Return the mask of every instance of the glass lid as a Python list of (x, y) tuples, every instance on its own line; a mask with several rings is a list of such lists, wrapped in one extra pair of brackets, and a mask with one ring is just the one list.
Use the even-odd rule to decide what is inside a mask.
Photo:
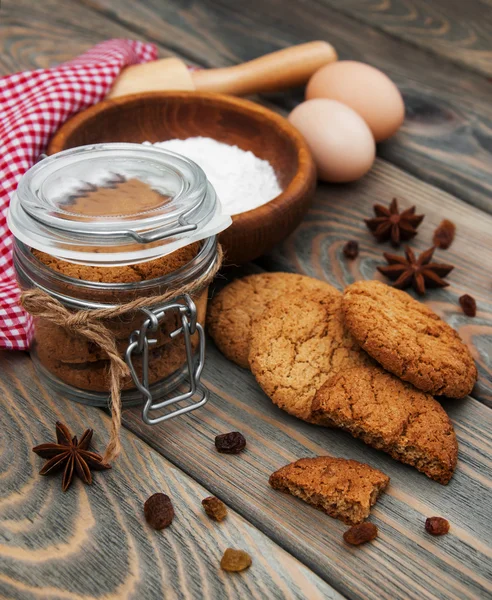
[(12, 233), (25, 244), (60, 258), (85, 264), (108, 265), (135, 263), (165, 255), (193, 242), (215, 235), (230, 225), (231, 218), (222, 214), (219, 200), (201, 168), (187, 158), (166, 150), (139, 144), (109, 143), (78, 147), (61, 152), (42, 160), (25, 173), (11, 199), (8, 221)]

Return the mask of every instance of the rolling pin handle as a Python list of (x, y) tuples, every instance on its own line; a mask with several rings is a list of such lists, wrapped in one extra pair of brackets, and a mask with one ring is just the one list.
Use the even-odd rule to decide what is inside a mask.
[(208, 69), (192, 72), (191, 76), (197, 90), (230, 94), (239, 96), (257, 93), (278, 91), (291, 87), (303, 86), (315, 72), (324, 65), (337, 60), (337, 54), (334, 48), (329, 43), (322, 41), (314, 41), (308, 43), (290, 47), (258, 58), (248, 62), (234, 66), (216, 69)]

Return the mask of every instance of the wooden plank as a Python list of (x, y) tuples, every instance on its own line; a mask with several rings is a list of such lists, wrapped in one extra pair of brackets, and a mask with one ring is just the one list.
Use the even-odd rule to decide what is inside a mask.
[[(148, 427), (143, 424), (138, 408), (124, 412), (124, 423), (170, 460), (230, 503), (235, 509), (348, 597), (355, 599), (395, 599), (433, 598), (448, 599), (487, 598), (492, 592), (492, 517), (490, 499), (491, 482), (492, 412), (474, 400), (450, 401), (445, 405), (454, 423), (460, 444), (457, 472), (448, 486), (441, 486), (411, 468), (398, 463), (385, 454), (372, 449), (342, 431), (309, 425), (293, 418), (276, 408), (261, 391), (250, 373), (230, 363), (209, 343), (205, 381), (212, 393), (211, 401), (204, 408), (187, 417), (175, 419), (161, 426)], [(341, 542), (344, 525), (291, 497), (272, 490), (268, 485), (268, 474), (297, 457), (327, 454), (360, 460), (380, 469), (391, 477), (390, 489), (378, 502), (371, 518), (379, 527), (380, 536), (374, 543), (357, 549), (349, 548)], [(247, 452), (232, 460), (216, 455), (210, 442), (217, 433), (240, 430), (248, 440)], [(451, 522), (451, 534), (442, 538), (432, 538), (424, 532), (424, 518), (435, 515), (443, 516)]]
[[(403, 92), (407, 111), (406, 121), (399, 133), (390, 140), (379, 145), (379, 155), (410, 172), (483, 209), (492, 212), (491, 144), (492, 112), (489, 81), (423, 49), (416, 47), (334, 10), (324, 2), (290, 2), (287, 9), (283, 0), (253, 0), (247, 3), (238, 3), (233, 0), (170, 1), (148, 0), (138, 3), (122, 0), (116, 5), (110, 0), (82, 0), (85, 4), (142, 35), (175, 49), (202, 65), (221, 66), (243, 61), (286, 46), (314, 39), (325, 39), (336, 46), (341, 59), (361, 60), (382, 69), (393, 79)], [(302, 98), (299, 93), (277, 98), (289, 109)]]
[[(450, 287), (440, 290), (431, 290), (423, 300), (456, 329), (469, 347), (477, 363), (479, 380), (472, 393), (473, 397), (492, 407), (492, 302), (489, 273), (492, 266), (492, 217), (382, 161), (377, 161), (371, 172), (360, 181), (349, 185), (319, 185), (313, 204), (302, 223), (287, 240), (258, 262), (266, 269), (304, 273), (320, 279), (324, 279), (340, 288), (356, 280), (377, 278), (387, 281), (377, 271), (377, 265), (387, 264), (382, 255), (383, 251), (403, 254), (403, 249), (395, 250), (388, 244), (377, 244), (362, 220), (372, 215), (372, 205), (377, 202), (388, 205), (394, 195), (401, 199), (400, 206), (417, 205), (418, 212), (426, 216), (410, 246), (421, 252), (432, 245), (433, 232), (443, 218), (451, 219), (457, 226), (456, 238), (449, 251), (435, 250), (435, 261), (453, 264), (456, 269), (447, 277)], [(459, 305), (458, 298), (465, 293), (473, 295), (477, 300), (478, 312), (475, 318), (465, 317)], [(348, 239), (359, 240), (360, 254), (356, 261), (348, 261), (341, 250)]]
[[(48, 0), (42, 3), (32, 2), (28, 0), (2, 0), (0, 11), (0, 75), (4, 75), (22, 70), (50, 67), (73, 58), (99, 42), (116, 37), (138, 39), (145, 41), (145, 37), (130, 31), (73, 1)], [(169, 55), (165, 50), (161, 49), (162, 56)]]
[(446, 57), (471, 69), (486, 75), (492, 75), (492, 15), (491, 4), (486, 0), (412, 0), (345, 0), (341, 2), (334, 0), (321, 0), (334, 9), (410, 43)]
[[(54, 439), (54, 424), (59, 418), (76, 433), (92, 426), (96, 432), (96, 444), (100, 449), (108, 436), (109, 418), (100, 410), (53, 398), (49, 392), (39, 387), (31, 362), (25, 354), (2, 351), (0, 359), (0, 597), (21, 600), (41, 599), (45, 600), (99, 598), (155, 599), (194, 598), (217, 600), (229, 598), (309, 598), (342, 600), (342, 596), (231, 509), (223, 524), (214, 523), (202, 512), (201, 501), (209, 492), (127, 431), (122, 431), (124, 453), (109, 472), (96, 473), (94, 486), (86, 488), (78, 479), (66, 494), (61, 492), (60, 477), (44, 478), (36, 473), (44, 462), (31, 452), (31, 446)], [(170, 528), (162, 532), (156, 532), (146, 525), (141, 511), (145, 499), (157, 491), (167, 493), (173, 500), (176, 516)], [(226, 547), (243, 548), (252, 554), (253, 566), (243, 574), (227, 574), (219, 569), (220, 558)]]

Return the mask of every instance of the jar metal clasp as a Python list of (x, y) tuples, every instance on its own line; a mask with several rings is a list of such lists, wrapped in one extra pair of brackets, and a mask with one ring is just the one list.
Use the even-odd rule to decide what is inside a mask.
[[(205, 356), (205, 336), (203, 328), (197, 321), (197, 311), (196, 306), (191, 297), (186, 294), (170, 302), (153, 309), (140, 309), (146, 317), (140, 329), (134, 331), (131, 335), (125, 358), (135, 385), (142, 394), (144, 399), (144, 406), (142, 412), (143, 421), (147, 424), (151, 425), (166, 421), (177, 416), (185, 414), (203, 406), (208, 400), (210, 392), (200, 382)], [(159, 325), (169, 311), (177, 311), (182, 325), (169, 334), (172, 340), (181, 335), (184, 339), (186, 355), (186, 370), (190, 388), (184, 392), (173, 393), (170, 398), (160, 402), (154, 403), (149, 383), (149, 347), (158, 341), (148, 335), (158, 331)], [(163, 409), (190, 399), (194, 399), (191, 403), (180, 407), (153, 418), (148, 413)], [(141, 355), (142, 363), (142, 378), (140, 379), (133, 363), (133, 355)], [(198, 336), (198, 361), (194, 360), (191, 338), (196, 332)]]

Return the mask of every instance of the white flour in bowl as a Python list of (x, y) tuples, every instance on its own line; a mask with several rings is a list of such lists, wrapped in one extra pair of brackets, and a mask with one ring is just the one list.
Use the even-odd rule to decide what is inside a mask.
[(203, 170), (216, 192), (226, 215), (233, 215), (245, 212), (267, 203), (282, 192), (274, 171), (270, 163), (257, 157), (250, 151), (245, 151), (236, 146), (228, 145), (207, 137), (193, 137), (183, 140), (175, 139), (157, 143), (143, 142), (147, 145), (152, 145), (178, 153), (197, 163)]

